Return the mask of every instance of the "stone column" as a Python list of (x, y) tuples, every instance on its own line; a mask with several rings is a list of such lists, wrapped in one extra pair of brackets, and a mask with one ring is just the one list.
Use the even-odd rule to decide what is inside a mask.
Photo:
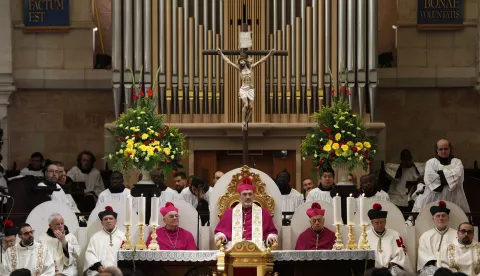
[(7, 107), (8, 109), (10, 95), (16, 90), (13, 78), (12, 62), (13, 58), (12, 51), (13, 46), (12, 43), (12, 29), (10, 0), (0, 0), (0, 26), (3, 26), (0, 29), (0, 48), (0, 126), (4, 131), (3, 140), (4, 144), (1, 153), (3, 157), (3, 163), (5, 168), (7, 168), (9, 164), (8, 155), (9, 157), (9, 143), (7, 119)]

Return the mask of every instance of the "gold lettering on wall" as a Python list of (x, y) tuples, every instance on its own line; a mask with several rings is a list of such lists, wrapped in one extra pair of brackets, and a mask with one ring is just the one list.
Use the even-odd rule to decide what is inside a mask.
[(45, 13), (49, 11), (63, 11), (64, 9), (64, 0), (29, 0), (28, 3), (28, 21), (34, 23), (43, 22), (45, 17)]
[(452, 19), (459, 18), (460, 14), (459, 11), (421, 11), (420, 14), (422, 18), (431, 19)]

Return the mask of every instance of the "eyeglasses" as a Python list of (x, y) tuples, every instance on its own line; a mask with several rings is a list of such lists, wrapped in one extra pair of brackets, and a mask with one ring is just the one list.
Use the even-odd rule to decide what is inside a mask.
[(468, 230), (462, 229), (458, 231), (463, 234), (469, 234), (469, 235), (474, 233), (474, 231), (472, 230)]
[(25, 235), (25, 236), (29, 235), (33, 235), (35, 232), (35, 230), (32, 230), (27, 232), (21, 233), (21, 235)]
[(170, 219), (179, 218), (179, 215), (177, 214), (176, 215), (172, 215), (166, 216)]

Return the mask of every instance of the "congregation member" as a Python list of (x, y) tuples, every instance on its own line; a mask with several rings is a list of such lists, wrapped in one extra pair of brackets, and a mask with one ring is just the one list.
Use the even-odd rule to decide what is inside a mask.
[[(379, 200), (390, 201), (389, 195), (384, 191), (382, 190), (378, 191), (377, 188), (376, 182), (376, 178), (375, 174), (367, 174), (369, 175), (364, 175), (360, 177), (360, 193), (365, 195), (365, 197), (374, 199), (375, 200)], [(356, 197), (356, 202), (357, 206), (360, 206), (360, 197)]]
[(151, 178), (154, 183), (155, 184), (158, 191), (156, 195), (160, 197), (160, 206), (164, 205), (168, 202), (172, 202), (180, 198), (178, 192), (164, 184), (164, 175), (162, 171), (160, 170), (155, 170), (151, 172)]
[(212, 185), (213, 187), (217, 182), (224, 174), (222, 171), (216, 171), (213, 178)]
[(15, 270), (23, 268), (30, 270), (33, 275), (38, 275), (51, 276), (55, 275), (55, 266), (53, 257), (47, 247), (43, 244), (35, 241), (34, 235), (34, 231), (30, 225), (25, 222), (18, 227), (19, 230), (18, 235), (21, 241), (14, 246), (8, 248), (4, 256), (2, 272), (6, 272), (8, 275)]
[(297, 241), (295, 249), (298, 250), (331, 250), (336, 240), (335, 233), (330, 230), (324, 226), (325, 220), (325, 211), (318, 202), (312, 203), (311, 208), (307, 209), (306, 213), (309, 218), (310, 227), (300, 234)]
[(39, 241), (46, 246), (53, 258), (55, 266), (55, 274), (59, 273), (68, 276), (77, 276), (77, 261), (79, 257), (81, 249), (76, 237), (72, 234), (64, 223), (64, 218), (58, 213), (53, 213), (48, 219), (49, 227), (46, 233), (40, 237)]
[(466, 213), (471, 212), (463, 188), (464, 174), (464, 168), (460, 159), (454, 157), (451, 152), (452, 147), (450, 142), (444, 139), (440, 139), (435, 145), (436, 155), (435, 157), (427, 161), (424, 178), (425, 186), (424, 196), (417, 198), (414, 207), (413, 212), (419, 212), (429, 203), (440, 200), (450, 201), (458, 206)]
[(405, 271), (409, 272), (412, 271), (410, 261), (402, 238), (397, 231), (390, 228), (386, 229), (387, 217), (388, 212), (382, 210), (382, 206), (376, 202), (368, 212), (368, 216), (371, 221), (372, 229), (367, 230), (367, 240), (372, 249), (375, 250), (375, 267), (380, 268), (388, 268), (393, 276), (400, 275)]
[(311, 201), (319, 200), (324, 201), (331, 203), (333, 203), (332, 196), (332, 190), (334, 189), (335, 185), (334, 183), (335, 173), (333, 169), (325, 169), (322, 173), (320, 181), (320, 183), (317, 188), (312, 189), (309, 193), (306, 199), (306, 202)]
[(225, 211), (214, 231), (215, 237), (215, 243), (222, 242), (228, 250), (231, 246), (243, 240), (250, 240), (260, 248), (264, 247), (264, 242), (268, 245), (273, 244), (278, 242), (278, 232), (271, 216), (267, 210), (254, 204), (255, 192), (256, 188), (253, 186), (251, 178), (245, 176), (238, 185), (237, 188), (240, 203), (233, 208), (230, 208)]
[(72, 197), (68, 197), (67, 195), (61, 187), (57, 182), (58, 180), (59, 170), (57, 165), (52, 163), (50, 164), (46, 164), (44, 175), (44, 181), (36, 185), (39, 187), (49, 187), (56, 188), (56, 191), (53, 191), (51, 195), (51, 200), (58, 202), (63, 205), (68, 207), (72, 212), (76, 213), (80, 212), (75, 201), (74, 201)]
[(94, 167), (96, 160), (95, 156), (89, 151), (82, 151), (77, 157), (77, 164), (68, 171), (67, 176), (71, 178), (74, 182), (78, 182), (85, 183), (85, 193), (81, 206), (83, 212), (89, 212), (93, 210), (96, 204), (98, 196), (101, 192), (105, 190), (104, 184), (99, 170)]
[[(183, 228), (179, 227), (179, 223), (180, 217), (178, 213), (178, 208), (175, 207), (173, 203), (167, 202), (164, 207), (160, 208), (160, 213), (162, 214), (165, 225), (164, 227), (158, 228), (156, 230), (156, 240), (161, 250), (195, 250), (197, 249), (195, 241), (193, 236), (190, 232)], [(151, 243), (152, 238), (150, 233), (146, 242), (147, 246)]]
[(174, 175), (174, 179), (175, 189), (179, 195), (188, 185), (187, 184), (187, 178), (186, 173), (182, 172), (175, 172)]
[(24, 168), (20, 171), (20, 175), (26, 176), (30, 175), (36, 177), (43, 177), (43, 168), (44, 159), (43, 155), (39, 152), (34, 152), (31, 156), (29, 160), (29, 165), (25, 168)]
[(302, 187), (303, 191), (302, 192), (304, 200), (305, 201), (310, 191), (315, 188), (312, 179), (308, 178), (306, 179), (304, 179), (302, 183)]
[[(303, 204), (304, 200), (302, 194), (290, 186), (290, 174), (285, 170), (278, 173), (275, 179), (276, 184), (279, 189), (282, 196), (282, 212), (294, 212), (299, 206)], [(289, 225), (292, 216), (286, 216)]]
[(480, 274), (480, 244), (474, 240), (474, 229), (473, 225), (467, 222), (465, 222), (458, 225), (457, 236), (455, 240), (442, 249), (441, 256), (441, 267), (447, 267), (454, 272), (461, 272), (467, 274), (465, 275), (474, 276)]
[(457, 231), (449, 227), (449, 219), (450, 209), (448, 209), (444, 201), (440, 201), (437, 205), (431, 207), (430, 212), (433, 217), (434, 228), (427, 231), (421, 235), (419, 241), (418, 254), (417, 269), (421, 276), (432, 276), (437, 269), (437, 265), (440, 266), (440, 256), (442, 249), (455, 240), (457, 235)]
[(203, 214), (200, 217), (202, 226), (206, 225), (209, 221), (209, 205), (210, 195), (214, 189), (209, 186), (200, 178), (196, 176), (192, 176), (190, 185), (183, 190), (180, 195), (179, 198), (191, 204), (198, 212)]
[(58, 178), (57, 182), (65, 193), (71, 197), (71, 187), (73, 182), (71, 178), (67, 176), (67, 172), (66, 172), (64, 163), (60, 161), (53, 161), (52, 164), (56, 165), (58, 168)]
[(104, 211), (98, 213), (98, 216), (101, 222), (103, 229), (94, 234), (90, 239), (85, 254), (84, 266), (83, 271), (87, 273), (87, 276), (92, 276), (102, 272), (106, 267), (113, 266), (117, 266), (117, 253), (125, 239), (125, 233), (116, 227), (117, 219), (117, 214), (111, 206), (106, 206)]

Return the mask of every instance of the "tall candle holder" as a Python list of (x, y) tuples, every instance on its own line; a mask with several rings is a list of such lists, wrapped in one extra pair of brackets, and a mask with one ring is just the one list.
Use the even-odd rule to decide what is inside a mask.
[(140, 229), (139, 238), (139, 239), (136, 245), (136, 250), (145, 250), (147, 249), (146, 244), (143, 238), (144, 234), (144, 225), (143, 223), (139, 223), (138, 225)]
[(371, 250), (371, 248), (368, 242), (367, 238), (366, 229), (367, 225), (366, 224), (362, 224), (362, 232), (361, 236), (360, 245), (359, 249), (364, 250)]
[(148, 247), (148, 250), (160, 250), (160, 246), (158, 244), (156, 239), (157, 237), (156, 230), (158, 226), (156, 225), (151, 225), (152, 230), (151, 239), (150, 243)]
[(125, 240), (122, 246), (121, 245), (121, 249), (126, 250), (133, 250), (133, 246), (132, 246), (130, 238), (131, 236), (130, 228), (130, 224), (125, 224), (126, 231), (125, 236)]
[(347, 248), (349, 250), (357, 250), (358, 248), (358, 247), (355, 241), (355, 235), (353, 229), (353, 225), (351, 224), (348, 225), (349, 229), (349, 233), (348, 236), (349, 238)]
[(344, 250), (345, 248), (343, 242), (341, 233), (340, 228), (341, 225), (340, 224), (336, 224), (336, 234), (335, 232), (336, 239), (335, 243), (333, 247), (334, 250)]

